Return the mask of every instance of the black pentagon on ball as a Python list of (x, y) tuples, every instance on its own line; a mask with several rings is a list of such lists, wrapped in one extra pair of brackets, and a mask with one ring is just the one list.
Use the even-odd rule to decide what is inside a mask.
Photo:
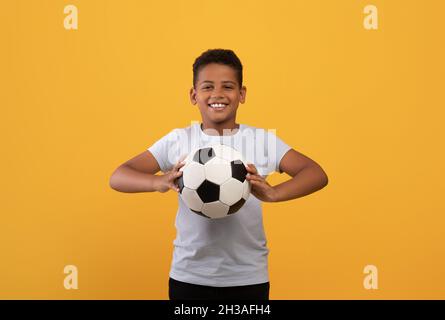
[(181, 175), (182, 176), (178, 177), (175, 181), (179, 188), (179, 191), (182, 195), (182, 189), (183, 191), (184, 185), (183, 176)]
[(198, 187), (197, 192), (201, 200), (205, 203), (207, 203), (219, 200), (220, 188), (220, 186), (214, 183), (207, 180), (206, 180)]
[(229, 214), (235, 213), (237, 211), (243, 206), (246, 200), (242, 198), (243, 199), (241, 199), (237, 202), (231, 206), (230, 207), (228, 213)]
[(247, 171), (244, 164), (241, 160), (235, 160), (231, 162), (232, 177), (238, 180), (243, 183), (245, 179), (248, 172)]
[(197, 150), (193, 157), (193, 161), (197, 162), (204, 165), (206, 163), (216, 156), (215, 153), (214, 149), (210, 147), (206, 147), (208, 148), (204, 148)]
[(210, 219), (211, 218), (207, 216), (202, 213), (203, 212), (192, 210), (194, 209), (189, 209), (192, 211), (197, 214), (206, 218)]

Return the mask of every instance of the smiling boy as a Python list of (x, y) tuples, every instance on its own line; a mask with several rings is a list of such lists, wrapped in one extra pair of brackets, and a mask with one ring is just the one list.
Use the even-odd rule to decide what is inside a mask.
[[(190, 90), (191, 103), (198, 106), (202, 120), (201, 124), (195, 123), (188, 127), (171, 131), (152, 145), (145, 151), (119, 166), (110, 177), (110, 187), (121, 192), (165, 192), (171, 189), (179, 193), (175, 180), (183, 173), (179, 169), (185, 164), (181, 161), (192, 149), (218, 143), (226, 144), (240, 151), (248, 162), (248, 179), (251, 184), (251, 195), (238, 212), (223, 219), (208, 219), (194, 213), (186, 206), (178, 195), (179, 206), (175, 223), (177, 231), (169, 280), (169, 299), (252, 299), (269, 300), (268, 249), (263, 225), (261, 202), (274, 202), (285, 201), (305, 196), (323, 188), (329, 182), (326, 173), (315, 161), (293, 149), (272, 132), (236, 122), (237, 108), (246, 100), (246, 88), (243, 84), (242, 63), (232, 50), (214, 49), (202, 53), (193, 63), (193, 86)], [(287, 174), (291, 178), (272, 187), (265, 178), (273, 171)]]

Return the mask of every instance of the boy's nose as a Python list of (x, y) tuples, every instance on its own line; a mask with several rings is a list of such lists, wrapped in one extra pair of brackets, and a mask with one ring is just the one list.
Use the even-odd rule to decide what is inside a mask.
[(211, 96), (212, 98), (217, 99), (219, 96), (219, 98), (223, 98), (224, 97), (223, 93), (223, 89), (221, 87), (220, 89), (216, 88), (212, 93)]
[(217, 93), (212, 94), (211, 97), (214, 100), (220, 100), (224, 99), (224, 95), (221, 93), (215, 92)]

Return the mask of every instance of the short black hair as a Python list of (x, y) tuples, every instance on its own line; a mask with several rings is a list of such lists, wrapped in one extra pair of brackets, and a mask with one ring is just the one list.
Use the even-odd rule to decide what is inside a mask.
[(200, 70), (207, 65), (213, 63), (217, 63), (230, 66), (236, 71), (237, 78), (240, 89), (242, 86), (243, 75), (242, 73), (243, 67), (240, 60), (237, 56), (232, 50), (228, 49), (209, 49), (201, 54), (195, 61), (193, 65), (193, 85), (196, 89), (196, 83), (198, 79), (198, 75)]

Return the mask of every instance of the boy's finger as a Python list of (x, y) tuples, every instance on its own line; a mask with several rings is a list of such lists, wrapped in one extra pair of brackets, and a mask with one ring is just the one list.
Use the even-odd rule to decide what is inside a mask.
[(171, 172), (170, 176), (169, 177), (169, 181), (172, 183), (174, 183), (176, 180), (177, 179), (182, 175), (182, 172), (180, 171), (176, 171), (178, 172)]
[(184, 163), (186, 162), (179, 162), (175, 164), (173, 168), (173, 171), (177, 171), (186, 164)]
[(255, 180), (251, 180), (250, 183), (254, 186), (260, 186), (260, 182), (259, 182)]
[(185, 161), (180, 161), (182, 162), (178, 162), (177, 167), (178, 169), (184, 166), (185, 165)]
[(253, 175), (249, 174), (248, 173), (247, 178), (250, 182), (251, 181), (253, 180), (261, 182), (262, 180), (263, 182), (263, 178), (257, 175)]
[(178, 192), (179, 192), (179, 187), (175, 184), (171, 184), (170, 187), (173, 191)]
[(247, 171), (251, 172), (255, 174), (257, 173), (257, 171), (256, 167), (252, 164), (248, 164), (248, 167), (246, 167)]

